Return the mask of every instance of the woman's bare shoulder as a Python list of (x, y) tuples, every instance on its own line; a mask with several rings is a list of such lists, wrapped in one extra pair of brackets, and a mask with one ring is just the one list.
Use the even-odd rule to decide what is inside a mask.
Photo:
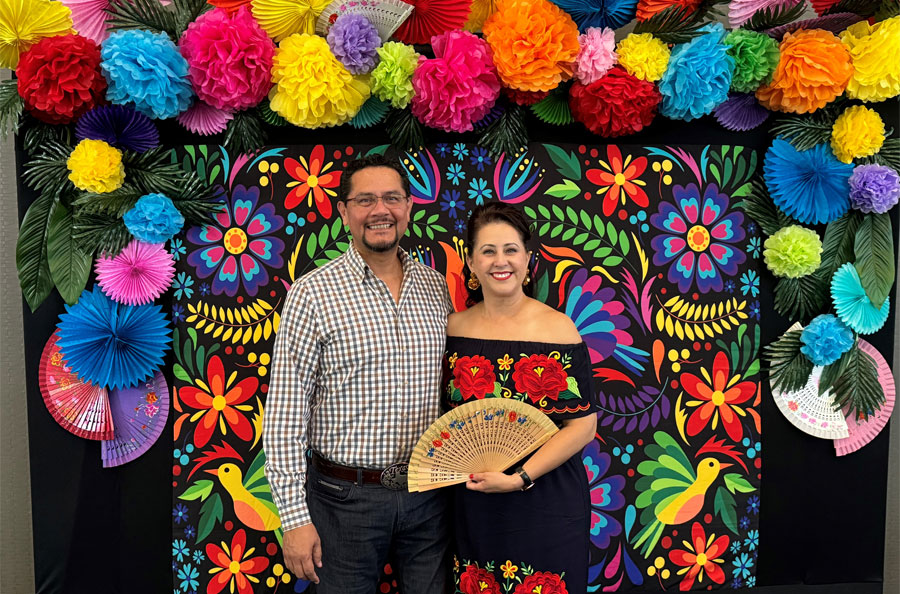
[(544, 342), (566, 344), (576, 344), (583, 341), (573, 321), (567, 315), (540, 302), (534, 300), (533, 310), (532, 325), (541, 335), (539, 341)]

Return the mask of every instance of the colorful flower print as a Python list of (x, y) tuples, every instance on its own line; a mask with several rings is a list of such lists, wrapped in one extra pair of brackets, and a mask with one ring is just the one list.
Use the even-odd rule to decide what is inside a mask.
[(650, 219), (652, 225), (665, 233), (652, 238), (651, 245), (654, 251), (653, 263), (658, 266), (670, 264), (667, 279), (676, 284), (681, 292), (687, 292), (695, 282), (700, 292), (721, 291), (724, 285), (723, 275), (732, 276), (738, 273), (738, 266), (746, 260), (746, 254), (734, 244), (744, 239), (743, 214), (739, 212), (728, 212), (729, 196), (720, 193), (715, 183), (707, 186), (702, 198), (698, 186), (692, 183), (685, 187), (677, 185), (673, 187), (675, 203), (661, 202), (658, 213), (652, 215)]
[(587, 269), (581, 268), (574, 274), (569, 285), (569, 293), (566, 299), (566, 314), (572, 319), (588, 348), (592, 364), (601, 362), (616, 354), (627, 356), (626, 351), (619, 346), (629, 346), (633, 344), (632, 336), (624, 329), (630, 327), (630, 321), (623, 313), (625, 308), (623, 304), (615, 299), (615, 289), (610, 287), (600, 288), (603, 281), (600, 275), (590, 275)]
[(612, 512), (622, 509), (625, 503), (625, 499), (622, 491), (625, 485), (625, 480), (623, 476), (617, 475), (606, 476), (610, 469), (611, 459), (608, 453), (600, 451), (600, 444), (595, 440), (589, 443), (583, 451), (582, 458), (587, 474), (589, 484), (591, 504), (591, 514), (590, 537), (593, 544), (602, 549), (606, 549), (610, 544), (610, 538), (621, 534), (623, 528)]
[(226, 206), (215, 215), (215, 224), (202, 227), (192, 227), (187, 234), (188, 240), (201, 247), (191, 252), (186, 261), (195, 268), (198, 277), (205, 278), (213, 275), (212, 292), (217, 295), (224, 293), (230, 297), (235, 296), (241, 284), (249, 295), (255, 295), (260, 287), (269, 284), (268, 267), (277, 270), (283, 265), (282, 254), (285, 244), (277, 236), (284, 224), (283, 218), (275, 213), (275, 204), (267, 203), (259, 205), (259, 188), (239, 185), (233, 188), (231, 198), (224, 198), (225, 190), (221, 190)]
[(740, 418), (748, 415), (743, 407), (739, 406), (752, 398), (756, 391), (756, 383), (749, 381), (738, 381), (740, 376), (731, 376), (728, 356), (720, 350), (715, 356), (711, 377), (705, 369), (701, 369), (704, 380), (690, 373), (682, 373), (681, 378), (682, 389), (694, 400), (687, 400), (686, 405), (694, 409), (687, 422), (687, 432), (690, 437), (696, 435), (712, 421), (712, 429), (716, 430), (720, 421), (729, 437), (735, 441), (740, 441), (744, 430)]
[(263, 572), (269, 565), (269, 559), (263, 556), (250, 557), (255, 549), (246, 549), (246, 532), (240, 528), (233, 536), (230, 548), (224, 541), (219, 546), (212, 543), (207, 544), (206, 549), (207, 556), (217, 566), (209, 570), (212, 576), (207, 585), (207, 594), (218, 594), (229, 584), (229, 592), (240, 594), (252, 594), (254, 590), (253, 584), (259, 583), (259, 579), (252, 575)]
[(323, 218), (328, 219), (332, 216), (332, 199), (336, 198), (342, 172), (333, 170), (334, 163), (330, 161), (326, 162), (324, 147), (317, 144), (313, 149), (308, 160), (301, 156), (299, 161), (288, 157), (284, 161), (285, 172), (295, 181), (288, 182), (287, 187), (291, 189), (285, 199), (285, 208), (293, 209), (306, 199), (311, 208), (315, 202), (316, 208)]
[(679, 585), (679, 591), (690, 591), (696, 579), (703, 586), (705, 576), (717, 584), (723, 584), (725, 580), (725, 573), (720, 566), (725, 561), (720, 557), (728, 550), (729, 538), (726, 534), (716, 538), (714, 533), (707, 540), (702, 523), (694, 522), (692, 528), (690, 542), (684, 541), (686, 549), (674, 549), (668, 552), (670, 561), (683, 568), (678, 570), (676, 574), (684, 576)]
[(607, 149), (608, 162), (600, 161), (601, 169), (588, 169), (586, 173), (587, 179), (599, 187), (597, 194), (603, 194), (602, 209), (604, 216), (610, 216), (620, 202), (624, 206), (627, 198), (639, 206), (646, 208), (649, 204), (648, 194), (641, 188), (647, 184), (639, 178), (647, 168), (647, 157), (639, 157), (635, 159), (630, 155), (623, 160), (621, 152), (617, 146), (609, 145)]
[(248, 377), (234, 385), (235, 377), (227, 378), (223, 363), (219, 356), (212, 356), (209, 361), (207, 369), (207, 381), (203, 390), (192, 385), (180, 388), (179, 395), (185, 405), (199, 410), (190, 417), (191, 422), (199, 421), (194, 434), (194, 445), (199, 449), (209, 442), (217, 426), (221, 428), (223, 434), (226, 434), (226, 425), (240, 440), (249, 441), (253, 438), (253, 427), (243, 413), (251, 411), (254, 407), (242, 403), (250, 399), (257, 391), (258, 381), (256, 377)]

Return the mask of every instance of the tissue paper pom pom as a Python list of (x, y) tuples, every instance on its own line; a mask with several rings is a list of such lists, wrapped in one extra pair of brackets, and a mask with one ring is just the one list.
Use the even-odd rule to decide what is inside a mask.
[(179, 45), (189, 67), (189, 76), (198, 98), (210, 105), (221, 110), (241, 110), (257, 105), (267, 94), (271, 86), (270, 73), (275, 47), (273, 42), (252, 17), (248, 8), (243, 7), (230, 14), (220, 7), (203, 14), (190, 24), (181, 39)]
[(194, 102), (190, 108), (177, 116), (176, 120), (186, 129), (192, 133), (205, 136), (212, 135), (225, 131), (227, 125), (233, 118), (233, 112), (216, 108), (198, 100)]
[(314, 128), (344, 124), (354, 117), (370, 94), (368, 85), (354, 78), (350, 73), (334, 56), (329, 49), (326, 40), (318, 36), (306, 34), (295, 34), (283, 40), (275, 54), (271, 78), (276, 84), (269, 96), (271, 109), (296, 126)]
[(106, 295), (118, 302), (130, 305), (139, 305), (152, 302), (159, 297), (170, 287), (174, 272), (174, 262), (172, 254), (165, 248), (164, 244), (149, 244), (133, 239), (119, 254), (113, 257), (102, 255), (97, 258), (95, 266), (98, 283)]
[(94, 42), (79, 35), (72, 34), (43, 38), (22, 55), (16, 72), (19, 95), (23, 98), (26, 107), (37, 119), (52, 124), (68, 124), (93, 107), (102, 97), (107, 84), (100, 72), (100, 48)]
[(67, 160), (67, 167), (70, 172), (68, 178), (77, 188), (95, 193), (106, 193), (116, 190), (123, 184), (125, 176), (124, 166), (122, 162), (122, 154), (119, 150), (100, 140), (85, 139), (79, 142)]
[(20, 55), (40, 39), (74, 32), (70, 9), (59, 2), (48, 0), (19, 0), (14, 10), (12, 3), (5, 2), (0, 10), (0, 67), (16, 70)]
[(717, 23), (703, 27), (704, 34), (674, 48), (670, 57), (667, 69), (659, 84), (662, 100), (659, 112), (669, 118), (689, 121), (710, 113), (727, 99), (734, 68), (734, 60), (727, 52), (727, 47), (721, 43), (725, 35), (722, 25)]
[(630, 74), (642, 80), (655, 82), (662, 78), (666, 70), (670, 58), (671, 52), (667, 44), (649, 33), (643, 33), (639, 34), (631, 33), (617, 44), (618, 63)]
[(729, 47), (727, 51), (735, 60), (735, 68), (732, 80), (732, 89), (738, 92), (747, 93), (755, 91), (761, 84), (768, 83), (779, 59), (778, 43), (767, 35), (753, 31), (739, 29), (732, 32), (725, 38), (724, 43)]
[(701, 0), (639, 0), (637, 4), (636, 13), (636, 17), (638, 21), (642, 22), (665, 10), (670, 8), (683, 10), (687, 14), (694, 13), (701, 3)]
[(890, 298), (886, 298), (880, 309), (876, 308), (866, 293), (862, 285), (858, 272), (853, 264), (848, 262), (841, 266), (833, 275), (831, 285), (832, 300), (838, 317), (853, 330), (861, 334), (870, 334), (879, 330), (884, 324), (889, 314), (890, 308)]
[(728, 15), (730, 24), (732, 28), (738, 28), (752, 17), (754, 13), (766, 9), (772, 10), (797, 4), (802, 0), (732, 0), (728, 3), (729, 7)]
[(852, 207), (866, 213), (884, 213), (890, 210), (900, 200), (900, 174), (890, 167), (874, 164), (857, 166), (849, 178), (850, 192), (850, 200)]
[(387, 42), (378, 49), (379, 62), (371, 74), (372, 93), (380, 99), (390, 102), (394, 108), (403, 109), (408, 105), (414, 94), (412, 83), (412, 77), (418, 65), (420, 56), (412, 46), (397, 42)]
[(207, 0), (207, 3), (217, 8), (223, 9), (230, 13), (234, 12), (245, 6), (249, 8), (252, 4), (251, 0)]
[(76, 128), (76, 137), (80, 140), (85, 138), (104, 141), (117, 148), (139, 152), (144, 152), (159, 145), (159, 134), (153, 122), (145, 115), (136, 111), (130, 106), (110, 105), (96, 107), (79, 118)]
[(868, 102), (876, 102), (900, 95), (900, 20), (900, 16), (896, 16), (870, 26), (866, 20), (852, 25), (842, 32), (840, 36), (843, 43), (848, 49), (854, 66), (854, 72), (847, 87), (848, 97)]
[(376, 61), (376, 50), (381, 44), (381, 39), (376, 28), (362, 15), (353, 13), (345, 13), (338, 17), (329, 31), (327, 36), (328, 44), (335, 56), (352, 74), (357, 75), (367, 73), (374, 68)]
[(585, 33), (579, 36), (578, 40), (581, 48), (576, 58), (574, 75), (579, 81), (587, 85), (603, 77), (616, 62), (617, 56), (615, 50), (615, 32), (607, 27), (602, 29), (591, 27)]
[(849, 207), (849, 187), (848, 181), (854, 167), (838, 162), (826, 144), (820, 144), (806, 151), (797, 151), (790, 143), (777, 138), (766, 153), (764, 161), (764, 177), (767, 188), (774, 202), (784, 213), (805, 224), (827, 223), (842, 216)]
[(154, 119), (167, 119), (175, 116), (189, 107), (192, 99), (192, 91), (188, 76), (188, 64), (165, 33), (152, 33), (141, 30), (124, 30), (112, 34), (103, 44), (101, 52), (103, 60), (101, 67), (108, 84), (107, 99), (116, 104), (134, 103), (135, 109)]
[(714, 110), (715, 118), (725, 129), (736, 131), (745, 131), (755, 128), (763, 123), (769, 116), (770, 112), (761, 106), (753, 94), (731, 94), (728, 99)]
[(624, 26), (634, 18), (637, 0), (553, 0), (553, 2), (571, 16), (581, 31), (594, 27), (601, 28), (608, 27), (614, 29)]
[(146, 243), (163, 243), (179, 232), (183, 228), (184, 218), (168, 197), (158, 193), (151, 193), (143, 196), (136, 203), (123, 217), (124, 222), (130, 233), (137, 239)]
[(550, 91), (562, 81), (571, 77), (571, 64), (579, 53), (578, 29), (571, 17), (555, 5), (545, 0), (499, 0), (497, 11), (487, 19), (483, 28), (484, 36), (491, 48), (498, 73), (504, 85), (516, 89), (530, 91)]
[(845, 109), (833, 124), (831, 138), (831, 146), (836, 158), (845, 163), (850, 163), (853, 159), (873, 155), (881, 149), (885, 139), (885, 127), (880, 115), (872, 109), (857, 105)]
[(822, 243), (815, 231), (796, 225), (790, 225), (779, 230), (764, 242), (764, 259), (768, 268), (778, 277), (799, 278), (812, 273), (818, 268), (821, 262)]
[(549, 96), (549, 92), (538, 92), (522, 91), (506, 87), (502, 87), (503, 94), (511, 101), (519, 105), (530, 106), (540, 102), (548, 96)]
[(422, 60), (412, 79), (415, 95), (412, 100), (412, 113), (420, 121), (429, 126), (447, 131), (459, 132), (473, 130), (473, 124), (486, 116), (500, 94), (500, 84), (493, 66), (489, 48), (485, 42), (469, 32), (461, 31), (451, 31), (431, 38), (435, 59)]
[(615, 137), (638, 132), (653, 121), (661, 97), (654, 84), (634, 77), (619, 67), (614, 67), (601, 79), (587, 86), (575, 81), (571, 87), (569, 103), (574, 118), (584, 124), (591, 132), (606, 137)]
[(823, 314), (814, 318), (803, 330), (801, 334), (801, 341), (803, 345), (800, 350), (815, 366), (824, 366), (835, 362), (854, 345), (855, 341), (853, 333), (842, 321), (832, 314)]
[(809, 113), (821, 108), (842, 94), (853, 73), (853, 66), (848, 51), (832, 33), (820, 30), (801, 30), (794, 33), (786, 33), (780, 45), (780, 56), (771, 81), (757, 90), (756, 95), (762, 104), (772, 110), (796, 113)]

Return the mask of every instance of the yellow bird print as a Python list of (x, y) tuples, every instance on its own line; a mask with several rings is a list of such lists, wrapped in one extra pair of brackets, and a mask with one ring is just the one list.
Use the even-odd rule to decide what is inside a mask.
[(279, 545), (282, 540), (281, 522), (273, 501), (270, 488), (264, 474), (265, 455), (261, 449), (248, 469), (245, 479), (240, 467), (233, 463), (228, 462), (206, 472), (216, 476), (233, 501), (234, 514), (240, 522), (249, 528), (259, 531), (275, 531)]

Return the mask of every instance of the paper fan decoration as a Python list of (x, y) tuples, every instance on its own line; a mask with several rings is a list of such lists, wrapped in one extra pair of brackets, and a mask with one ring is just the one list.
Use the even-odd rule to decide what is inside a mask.
[(140, 305), (151, 302), (163, 294), (169, 287), (174, 274), (174, 260), (172, 255), (163, 244), (149, 244), (134, 239), (115, 257), (98, 257), (95, 268), (99, 285), (107, 295), (116, 301), (130, 305)]
[(109, 388), (130, 387), (150, 377), (163, 364), (163, 356), (169, 346), (171, 335), (167, 327), (167, 321), (159, 305), (128, 306), (117, 303), (107, 297), (96, 284), (91, 291), (85, 290), (75, 305), (66, 306), (67, 313), (61, 315), (58, 327), (59, 345), (70, 368), (83, 380)]
[(87, 139), (102, 140), (117, 148), (139, 152), (144, 152), (159, 145), (159, 133), (153, 121), (145, 115), (135, 110), (132, 106), (114, 105), (105, 105), (93, 108), (80, 117), (76, 126), (76, 137), (80, 140)]
[(442, 415), (421, 437), (412, 453), (408, 471), (408, 487), (410, 492), (423, 491), (466, 482), (471, 474), (477, 472), (503, 471), (537, 449), (559, 430), (556, 426), (541, 410), (521, 401), (496, 398), (487, 398), (466, 403)]
[(832, 32), (836, 35), (848, 27), (865, 19), (864, 17), (853, 13), (842, 12), (820, 17), (796, 21), (768, 29), (763, 32), (780, 42), (786, 33), (796, 31), (800, 29), (820, 29)]
[(344, 0), (334, 0), (320, 13), (316, 21), (316, 33), (326, 36), (338, 17), (349, 13), (362, 15), (375, 27), (382, 42), (386, 42), (407, 19), (414, 10), (414, 6), (401, 0), (361, 0), (354, 2), (348, 2)]
[(859, 339), (858, 344), (859, 348), (874, 359), (878, 375), (879, 382), (884, 391), (885, 400), (879, 409), (865, 419), (852, 416), (847, 418), (848, 429), (849, 433), (848, 437), (835, 440), (834, 444), (837, 456), (843, 456), (856, 451), (872, 441), (886, 425), (891, 416), (894, 405), (896, 393), (895, 381), (889, 365), (879, 351), (865, 340)]
[(470, 8), (471, 0), (410, 0), (410, 4), (414, 5), (414, 10), (406, 20), (399, 26), (394, 34), (395, 38), (405, 43), (412, 44), (429, 44), (432, 36), (451, 30), (461, 29), (467, 21)]
[(328, 0), (252, 0), (252, 14), (262, 28), (277, 42), (296, 33), (314, 34), (316, 27), (316, 21), (318, 17), (328, 4)]
[(845, 263), (833, 275), (831, 285), (831, 293), (834, 306), (838, 317), (853, 330), (861, 334), (870, 334), (879, 330), (884, 324), (889, 314), (890, 308), (890, 298), (886, 298), (880, 309), (876, 308), (866, 293), (862, 285), (858, 272), (852, 263)]
[(62, 4), (70, 8), (74, 28), (81, 36), (91, 39), (99, 45), (110, 35), (107, 29), (107, 20), (108, 16), (106, 12), (110, 4), (110, 0), (60, 0)]
[(199, 100), (195, 100), (191, 107), (177, 116), (177, 120), (184, 128), (193, 133), (206, 136), (217, 134), (223, 132), (226, 128), (229, 121), (233, 120), (233, 115), (230, 111), (219, 109)]
[(67, 366), (57, 342), (58, 337), (55, 332), (47, 342), (42, 353), (39, 369), (39, 386), (43, 400), (52, 416), (62, 428), (80, 437), (97, 440), (112, 438), (114, 425), (107, 390), (83, 381)]
[[(777, 406), (784, 416), (796, 427), (805, 433), (824, 439), (833, 439), (844, 438), (849, 435), (846, 421), (842, 412), (833, 410), (832, 403), (833, 398), (830, 390), (819, 395), (819, 381), (824, 368), (820, 366), (815, 366), (805, 386), (800, 390), (788, 392), (772, 389), (772, 394)], [(801, 327), (799, 323), (795, 323), (788, 330), (799, 330)]]
[(540, 101), (530, 106), (531, 111), (543, 122), (553, 125), (565, 125), (573, 123), (575, 121), (569, 105), (568, 94), (568, 85), (564, 84), (549, 92), (549, 95)]
[(349, 121), (349, 124), (355, 128), (360, 129), (368, 128), (378, 124), (384, 120), (390, 108), (390, 104), (373, 95), (363, 104), (360, 110), (354, 118)]
[(726, 101), (715, 108), (714, 113), (716, 119), (724, 128), (734, 131), (746, 131), (758, 127), (769, 117), (770, 112), (760, 105), (754, 94), (732, 93)]
[(150, 380), (135, 387), (112, 390), (110, 394), (111, 409), (115, 427), (115, 434), (113, 438), (102, 442), (101, 456), (104, 467), (118, 466), (136, 459), (150, 448), (157, 440), (166, 424), (169, 410), (169, 400), (168, 387), (162, 372), (157, 372)]

